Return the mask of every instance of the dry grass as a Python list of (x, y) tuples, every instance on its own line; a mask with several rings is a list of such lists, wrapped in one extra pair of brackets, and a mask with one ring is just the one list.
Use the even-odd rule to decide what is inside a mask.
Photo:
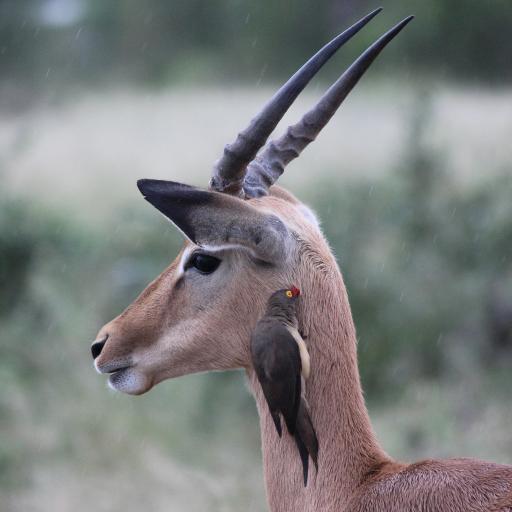
[[(100, 217), (123, 202), (139, 199), (134, 183), (139, 177), (152, 177), (206, 185), (212, 162), (218, 158), (225, 143), (231, 141), (272, 92), (268, 89), (182, 89), (151, 93), (136, 91), (110, 91), (76, 97), (73, 101), (29, 111), (17, 117), (3, 117), (0, 121), (0, 152), (3, 156), (2, 165), (7, 182), (17, 193), (37, 196), (50, 204), (68, 207), (80, 206), (82, 216), (88, 217), (96, 212)], [(375, 89), (362, 86), (347, 101), (316, 142), (291, 168), (283, 182), (296, 191), (307, 186), (320, 175), (342, 179), (360, 176), (379, 176), (399, 165), (407, 144), (411, 117), (417, 106), (426, 100), (431, 102), (430, 121), (426, 129), (429, 148), (442, 154), (446, 171), (462, 181), (476, 179), (496, 170), (510, 168), (512, 161), (508, 141), (512, 132), (512, 91), (495, 92), (441, 87), (430, 93), (430, 100), (425, 95), (400, 86), (389, 84)], [(315, 100), (322, 91), (318, 89), (301, 96), (281, 125), (293, 123)]]

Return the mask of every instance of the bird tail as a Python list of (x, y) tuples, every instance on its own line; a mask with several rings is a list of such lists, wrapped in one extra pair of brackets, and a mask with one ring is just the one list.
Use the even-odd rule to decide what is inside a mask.
[(296, 443), (301, 459), (303, 467), (304, 483), (305, 487), (307, 484), (309, 456), (312, 459), (316, 469), (318, 472), (318, 452), (319, 448), (317, 436), (316, 435), (305, 399), (301, 398), (297, 419), (295, 437)]
[(306, 488), (308, 479), (309, 459), (309, 455), (306, 447), (302, 440), (299, 436), (297, 431), (294, 437), (295, 437), (295, 441), (298, 449), (302, 464), (303, 469), (303, 473), (304, 485)]

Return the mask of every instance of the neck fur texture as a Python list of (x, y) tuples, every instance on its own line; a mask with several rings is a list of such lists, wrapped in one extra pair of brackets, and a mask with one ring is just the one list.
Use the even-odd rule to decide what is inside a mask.
[(319, 442), (318, 475), (311, 462), (308, 486), (304, 488), (299, 456), (293, 439), (284, 431), (282, 439), (278, 437), (259, 384), (253, 372), (249, 371), (249, 378), (256, 401), (260, 419), (265, 480), (268, 501), (272, 512), (299, 511), (341, 511), (358, 486), (375, 470), (390, 460), (380, 447), (372, 429), (361, 389), (357, 360), (356, 335), (344, 282), (333, 257), (329, 253), (331, 264), (307, 273), (301, 280), (301, 287), (304, 291), (298, 309), (299, 326), (304, 333), (311, 360), (311, 374), (306, 383), (306, 396)]

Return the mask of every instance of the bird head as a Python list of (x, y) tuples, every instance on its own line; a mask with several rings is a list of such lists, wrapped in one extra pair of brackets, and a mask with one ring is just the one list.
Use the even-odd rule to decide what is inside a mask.
[(291, 288), (285, 291), (285, 295), (289, 298), (295, 298), (299, 296), (300, 295), (300, 291), (297, 287), (293, 286)]
[(271, 295), (268, 301), (268, 307), (267, 311), (273, 313), (285, 314), (287, 316), (294, 316), (296, 303), (300, 295), (300, 291), (296, 286), (292, 286), (288, 288), (278, 290)]

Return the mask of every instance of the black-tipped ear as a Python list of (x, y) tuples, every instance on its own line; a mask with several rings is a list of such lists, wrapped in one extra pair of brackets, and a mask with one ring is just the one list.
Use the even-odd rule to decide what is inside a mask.
[(189, 239), (196, 243), (196, 230), (192, 221), (191, 223), (193, 210), (206, 204), (211, 201), (208, 192), (183, 184), (168, 181), (148, 179), (139, 179), (137, 185), (144, 198), (176, 225), (184, 234)]
[(262, 213), (249, 204), (235, 197), (174, 182), (148, 179), (141, 179), (136, 183), (144, 198), (149, 202), (177, 226), (189, 240), (200, 246), (213, 250), (236, 246), (247, 248), (258, 258), (268, 262), (275, 262), (286, 258), (289, 233), (283, 222), (277, 216)]

